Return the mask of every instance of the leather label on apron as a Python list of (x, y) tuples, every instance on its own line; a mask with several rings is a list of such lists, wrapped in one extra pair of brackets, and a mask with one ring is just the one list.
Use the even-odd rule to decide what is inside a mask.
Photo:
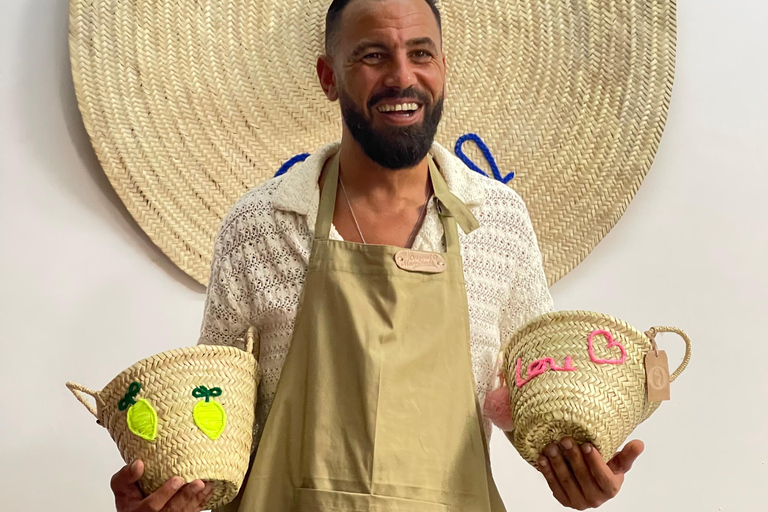
[(397, 252), (394, 257), (397, 266), (403, 270), (415, 272), (440, 273), (446, 271), (446, 264), (444, 259), (440, 254), (432, 252), (427, 252), (404, 249)]

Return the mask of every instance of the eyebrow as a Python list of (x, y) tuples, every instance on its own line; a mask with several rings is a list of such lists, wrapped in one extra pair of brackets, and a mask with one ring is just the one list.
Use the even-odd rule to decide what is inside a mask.
[[(356, 46), (350, 55), (349, 60), (355, 60), (360, 57), (363, 53), (372, 49), (387, 50), (389, 49), (385, 43), (378, 41), (363, 41)], [(414, 38), (406, 42), (406, 47), (412, 47), (427, 46), (437, 54), (437, 47), (433, 40), (429, 37)]]
[(436, 54), (437, 50), (437, 47), (434, 41), (429, 37), (418, 38), (409, 40), (406, 44), (409, 47), (427, 46), (431, 48)]
[(350, 56), (349, 60), (355, 60), (364, 53), (370, 49), (374, 49), (387, 50), (387, 46), (383, 42), (363, 41), (355, 47)]

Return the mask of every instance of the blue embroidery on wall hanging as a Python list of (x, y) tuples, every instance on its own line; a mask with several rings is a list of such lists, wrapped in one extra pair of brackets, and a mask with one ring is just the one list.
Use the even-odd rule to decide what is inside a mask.
[(474, 171), (485, 176), (489, 176), (484, 171), (473, 162), (470, 158), (465, 155), (462, 149), (463, 144), (469, 140), (475, 142), (488, 162), (491, 168), (493, 174), (493, 178), (505, 184), (514, 178), (515, 173), (511, 172), (503, 177), (490, 150), (478, 135), (473, 133), (469, 133), (459, 137), (455, 146), (454, 151), (457, 157), (461, 159), (464, 164)]
[(310, 153), (303, 153), (293, 157), (284, 163), (278, 170), (273, 177), (278, 177), (285, 173), (293, 166), (298, 163), (307, 159), (310, 155)]
[[(497, 164), (489, 148), (482, 140), (479, 135), (472, 133), (468, 133), (458, 138), (454, 151), (456, 156), (461, 159), (464, 164), (474, 171), (488, 178), (488, 174), (479, 167), (463, 152), (462, 147), (466, 141), (473, 141), (481, 151), (491, 168), (493, 178), (505, 184), (514, 178), (515, 173), (511, 172), (505, 176), (502, 176)], [(290, 159), (283, 164), (273, 176), (276, 177), (283, 175), (292, 167), (296, 164), (305, 160), (310, 156), (310, 153), (303, 153), (295, 156)]]

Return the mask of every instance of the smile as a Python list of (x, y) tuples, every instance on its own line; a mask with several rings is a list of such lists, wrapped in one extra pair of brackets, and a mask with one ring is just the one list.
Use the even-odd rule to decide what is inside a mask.
[(400, 103), (379, 105), (375, 110), (380, 114), (387, 123), (399, 126), (409, 125), (417, 122), (423, 117), (421, 113), (423, 110), (422, 105), (414, 102), (402, 102)]
[(415, 103), (399, 103), (401, 104), (381, 105), (377, 110), (382, 113), (397, 112), (412, 113), (418, 110), (421, 107)]

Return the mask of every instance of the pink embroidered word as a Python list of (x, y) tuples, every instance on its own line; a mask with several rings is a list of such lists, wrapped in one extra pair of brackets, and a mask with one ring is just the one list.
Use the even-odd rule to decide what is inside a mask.
[[(595, 330), (588, 336), (588, 351), (592, 362), (599, 364), (623, 364), (626, 360), (626, 350), (621, 344), (615, 341), (610, 332), (603, 330)], [(571, 356), (567, 356), (562, 367), (558, 367), (555, 362), (551, 357), (544, 358), (533, 361), (527, 368), (527, 377), (523, 378), (521, 374), (522, 364), (522, 358), (519, 358), (516, 363), (516, 385), (519, 389), (536, 377), (550, 371), (578, 371), (573, 365)], [(601, 334), (608, 342), (606, 348), (618, 347), (621, 352), (621, 358), (613, 360), (607, 359), (598, 359), (594, 353), (593, 342), (594, 338)]]
[(518, 358), (516, 365), (516, 386), (520, 388), (529, 382), (534, 378), (550, 370), (555, 371), (576, 371), (576, 369), (573, 365), (571, 356), (567, 356), (562, 367), (558, 367), (553, 359), (549, 357), (534, 361), (527, 367), (527, 376), (524, 380), (521, 375), (521, 369), (522, 359)]
[[(600, 364), (623, 364), (626, 360), (626, 352), (624, 347), (613, 339), (611, 333), (605, 330), (595, 330), (589, 335), (588, 342), (588, 349), (591, 361)], [(606, 348), (618, 347), (621, 352), (621, 358), (617, 360), (613, 360), (599, 359), (595, 356), (593, 346), (593, 338), (598, 335), (603, 335), (608, 341)]]

